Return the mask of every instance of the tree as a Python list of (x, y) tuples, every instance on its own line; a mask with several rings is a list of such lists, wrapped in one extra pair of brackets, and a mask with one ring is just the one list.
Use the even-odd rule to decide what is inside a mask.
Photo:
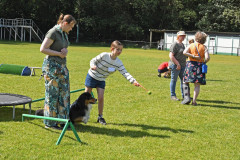
[(237, 0), (209, 0), (208, 3), (199, 5), (200, 11), (199, 15), (201, 18), (198, 23), (197, 21), (196, 27), (202, 30), (209, 31), (214, 31), (239, 32), (240, 30), (240, 16), (239, 3), (237, 3)]
[[(70, 0), (72, 1), (59, 0), (0, 0), (0, 18), (18, 18), (33, 19), (40, 29), (45, 33), (56, 24), (60, 13), (67, 14), (72, 14), (76, 19), (80, 29), (80, 40), (87, 41), (101, 41), (118, 39), (141, 40), (148, 40), (149, 33), (149, 29), (183, 30), (188, 31), (192, 30), (215, 31), (238, 32), (240, 31), (240, 11), (239, 0), (120, 0)], [(76, 34), (76, 29), (73, 29), (69, 37), (74, 39)]]

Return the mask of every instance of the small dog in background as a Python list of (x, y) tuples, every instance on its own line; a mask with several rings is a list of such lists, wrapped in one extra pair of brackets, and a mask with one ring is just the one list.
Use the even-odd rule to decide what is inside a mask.
[[(95, 104), (97, 100), (98, 99), (93, 98), (91, 94), (87, 92), (83, 92), (79, 97), (70, 107), (69, 117), (71, 122), (74, 124), (75, 123), (84, 122), (86, 124), (88, 121), (90, 117), (90, 112), (92, 108), (92, 104)], [(44, 109), (40, 109), (35, 112), (35, 115), (44, 116)]]

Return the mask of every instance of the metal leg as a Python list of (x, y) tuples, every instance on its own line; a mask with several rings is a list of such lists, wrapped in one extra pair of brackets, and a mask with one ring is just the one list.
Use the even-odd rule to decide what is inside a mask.
[(29, 103), (29, 114), (31, 114), (31, 103)]
[(15, 118), (15, 104), (13, 107), (13, 121)]
[(70, 124), (70, 125), (75, 136), (80, 143), (81, 141), (77, 133), (73, 124), (72, 123), (71, 121)]
[(59, 145), (69, 125), (70, 125), (71, 128), (75, 136), (76, 137), (78, 142), (82, 142), (81, 141), (76, 131), (74, 126), (70, 120), (66, 119), (57, 118), (49, 117), (39, 116), (27, 114), (22, 114), (22, 121), (24, 121), (24, 117), (34, 118), (41, 119), (46, 119), (56, 121), (65, 122), (65, 125), (60, 135), (56, 144), (57, 145)]
[(25, 104), (23, 104), (23, 109), (25, 109)]
[(59, 145), (62, 139), (62, 138), (64, 135), (69, 125), (69, 122), (67, 122), (64, 127), (57, 142), (56, 145)]

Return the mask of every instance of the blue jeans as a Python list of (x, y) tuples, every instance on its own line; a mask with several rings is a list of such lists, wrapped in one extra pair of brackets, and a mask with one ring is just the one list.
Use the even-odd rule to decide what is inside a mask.
[(182, 66), (180, 70), (175, 69), (177, 68), (177, 65), (173, 64), (170, 68), (171, 68), (171, 77), (170, 86), (170, 90), (171, 96), (176, 96), (175, 90), (176, 86), (177, 78), (179, 77), (180, 79), (181, 84), (180, 82), (180, 84), (182, 97), (184, 97), (183, 90), (183, 74), (185, 69), (185, 65), (183, 68)]

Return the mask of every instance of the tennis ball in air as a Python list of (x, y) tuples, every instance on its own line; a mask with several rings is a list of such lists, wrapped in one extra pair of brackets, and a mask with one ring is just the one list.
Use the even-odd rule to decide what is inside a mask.
[(151, 95), (151, 91), (148, 91), (148, 95)]

